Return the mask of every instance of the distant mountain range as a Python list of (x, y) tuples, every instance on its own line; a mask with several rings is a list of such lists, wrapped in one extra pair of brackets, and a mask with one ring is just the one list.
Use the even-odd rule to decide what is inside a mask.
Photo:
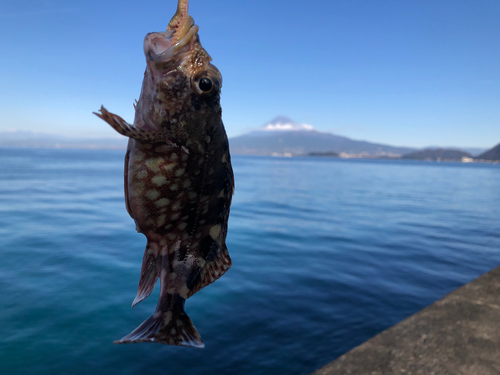
[(498, 145), (487, 151), (477, 156), (475, 159), (479, 160), (496, 161), (500, 161), (500, 144), (498, 144)]
[(295, 122), (285, 117), (278, 117), (268, 123), (253, 131), (244, 135), (230, 139), (230, 146), (232, 154), (251, 155), (302, 155), (313, 153), (335, 152), (344, 157), (348, 156), (373, 157), (378, 156), (399, 157), (404, 154), (418, 150), (408, 147), (399, 147), (363, 141), (353, 140), (349, 138), (315, 130), (312, 126)]
[(419, 151), (413, 152), (402, 156), (403, 159), (422, 160), (444, 161), (451, 160), (462, 160), (462, 158), (467, 158), (471, 159), (473, 158), (472, 154), (464, 151), (453, 149), (445, 149), (440, 148), (436, 149), (426, 149)]
[(126, 137), (116, 138), (75, 138), (39, 133), (28, 131), (12, 131), (10, 132), (0, 132), (0, 146), (9, 147), (53, 148), (68, 148), (91, 149), (126, 149), (127, 141)]
[[(401, 147), (356, 140), (330, 133), (317, 131), (310, 125), (298, 123), (286, 117), (280, 116), (249, 133), (229, 139), (231, 153), (237, 155), (268, 155), (281, 156), (312, 155), (350, 157), (360, 157), (419, 158), (436, 160), (441, 159), (459, 159), (463, 156), (468, 157), (480, 154), (476, 159), (487, 160), (500, 160), (500, 145), (488, 151), (477, 148), (447, 148), (441, 151), (439, 147), (432, 151), (406, 147)], [(74, 148), (99, 149), (126, 149), (127, 138), (73, 138), (26, 131), (12, 131), (10, 132), (0, 132), (0, 147)], [(437, 154), (445, 152), (447, 157), (442, 157)], [(454, 157), (450, 157), (453, 153)]]

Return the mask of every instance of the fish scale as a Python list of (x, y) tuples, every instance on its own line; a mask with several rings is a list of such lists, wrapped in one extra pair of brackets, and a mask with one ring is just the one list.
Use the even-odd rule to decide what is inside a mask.
[(119, 133), (130, 138), (125, 158), (125, 171), (124, 176), (126, 208), (136, 224), (136, 230), (147, 237), (138, 290), (133, 306), (147, 298), (153, 290), (158, 279), (160, 279), (160, 296), (154, 314), (128, 335), (114, 343), (152, 342), (173, 345), (203, 347), (204, 343), (184, 309), (186, 299), (222, 276), (232, 265), (225, 242), (227, 234), (229, 213), (234, 187), (234, 180), (227, 137), (221, 118), (220, 93), (222, 78), (217, 68), (211, 64), (211, 58), (201, 45), (198, 35), (198, 28), (188, 13), (188, 0), (179, 0), (177, 11), (165, 32), (148, 34), (145, 39), (144, 50), (147, 65), (140, 97), (134, 106), (136, 112), (133, 125), (102, 107), (97, 115), (109, 124)]

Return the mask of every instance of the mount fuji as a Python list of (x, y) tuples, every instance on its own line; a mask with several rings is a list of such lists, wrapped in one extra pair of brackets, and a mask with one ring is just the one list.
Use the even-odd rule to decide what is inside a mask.
[(306, 155), (310, 153), (334, 153), (348, 157), (399, 157), (404, 154), (412, 152), (417, 149), (406, 147), (400, 147), (355, 140), (349, 138), (315, 130), (311, 125), (298, 123), (284, 116), (280, 116), (249, 133), (229, 139), (231, 153), (243, 155)]

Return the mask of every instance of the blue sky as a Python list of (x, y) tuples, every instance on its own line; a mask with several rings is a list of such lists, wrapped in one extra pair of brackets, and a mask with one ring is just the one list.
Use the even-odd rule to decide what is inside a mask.
[[(265, 123), (278, 115), (286, 115), (298, 122), (310, 124), (319, 130), (373, 142), (420, 147), (432, 145), (451, 146), (490, 147), (500, 142), (500, 0), (494, 0), (213, 0), (191, 0), (190, 13), (200, 27), (200, 39), (224, 77), (222, 100), (224, 121), (229, 136), (235, 136)], [(142, 48), (143, 38), (148, 32), (164, 30), (175, 11), (176, 0), (108, 1), (0, 0), (0, 131), (14, 129), (79, 136), (114, 137), (113, 130), (90, 113), (103, 105), (132, 122), (134, 99), (138, 98), (145, 64)]]

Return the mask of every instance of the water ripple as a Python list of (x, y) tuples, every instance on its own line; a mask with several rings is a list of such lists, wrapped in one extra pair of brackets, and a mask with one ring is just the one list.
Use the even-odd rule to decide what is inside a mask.
[(0, 292), (3, 298), (0, 313), (0, 372), (8, 374), (110, 373), (129, 374), (155, 373), (166, 374), (302, 374), (310, 372), (500, 263), (500, 167), (492, 165), (465, 165), (457, 163), (432, 163), (304, 158), (233, 157), (237, 185), (229, 225), (228, 246), (234, 265), (225, 276), (186, 302), (186, 309), (206, 342), (206, 349), (200, 350), (154, 345), (114, 346), (112, 341), (128, 333), (153, 312), (159, 290), (131, 311), (130, 306), (136, 291), (145, 238), (136, 233), (123, 205), (123, 152), (110, 151), (84, 151), (0, 149)]

